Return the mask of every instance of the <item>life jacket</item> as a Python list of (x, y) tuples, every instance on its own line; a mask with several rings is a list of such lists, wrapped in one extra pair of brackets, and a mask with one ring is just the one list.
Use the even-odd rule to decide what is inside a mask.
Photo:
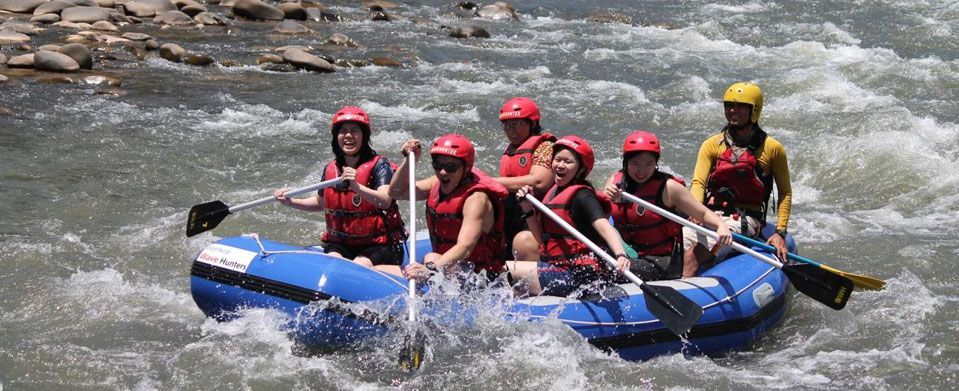
[(533, 155), (540, 144), (546, 141), (555, 141), (556, 137), (549, 133), (542, 133), (544, 134), (534, 135), (529, 137), (518, 147), (512, 152), (508, 146), (502, 155), (500, 162), (500, 177), (515, 177), (527, 175), (531, 172)]
[[(633, 247), (640, 256), (667, 256), (671, 255), (675, 242), (681, 237), (682, 228), (680, 224), (649, 210), (638, 204), (624, 200), (612, 204), (612, 215), (615, 227), (625, 242)], [(650, 179), (637, 187), (631, 194), (662, 208), (674, 212), (671, 208), (664, 205), (663, 196), (668, 180), (672, 179), (685, 186), (684, 182), (679, 178), (657, 170)], [(619, 171), (614, 174), (614, 182), (623, 182), (623, 172)]]
[(501, 256), (504, 243), (503, 233), (504, 229), (504, 211), (502, 199), (509, 195), (508, 190), (496, 181), (474, 167), (471, 177), (463, 179), (456, 189), (450, 194), (441, 196), (439, 182), (430, 191), (426, 205), (426, 220), (430, 235), (433, 252), (443, 254), (455, 245), (463, 223), (463, 208), (467, 199), (474, 193), (480, 191), (487, 194), (493, 206), (494, 222), (489, 232), (482, 233), (476, 244), (465, 260), (473, 265), (475, 273), (484, 270), (499, 273), (506, 263)]
[(714, 165), (712, 171), (707, 179), (706, 193), (706, 204), (710, 209), (732, 211), (739, 206), (746, 205), (752, 205), (759, 206), (764, 209), (771, 190), (771, 175), (763, 175), (762, 170), (758, 163), (758, 155), (762, 148), (767, 135), (757, 126), (755, 133), (745, 148), (735, 148), (741, 152), (738, 156), (733, 148), (725, 138), (726, 150), (721, 153)]
[[(542, 216), (540, 220), (542, 225), (543, 242), (540, 248), (541, 260), (546, 262), (555, 267), (564, 268), (580, 267), (592, 269), (597, 272), (604, 270), (601, 266), (600, 261), (592, 255), (592, 250), (584, 243), (577, 239), (560, 225), (547, 216)], [(575, 195), (580, 189), (587, 189), (595, 192), (607, 215), (610, 213), (611, 203), (606, 195), (584, 184), (573, 184), (557, 192), (558, 188), (555, 184), (546, 194), (543, 199), (543, 204), (548, 207), (557, 215), (574, 228), (576, 224), (571, 213), (572, 202)]]
[[(323, 196), (326, 221), (326, 231), (322, 238), (323, 242), (354, 246), (382, 245), (401, 242), (407, 238), (403, 221), (395, 201), (385, 210), (376, 207), (346, 186), (332, 186), (323, 190)], [(359, 165), (356, 169), (356, 182), (367, 186), (371, 184), (373, 171), (382, 156), (377, 156)], [(335, 178), (340, 175), (335, 159), (325, 167), (324, 178)], [(390, 163), (395, 170), (395, 164)]]

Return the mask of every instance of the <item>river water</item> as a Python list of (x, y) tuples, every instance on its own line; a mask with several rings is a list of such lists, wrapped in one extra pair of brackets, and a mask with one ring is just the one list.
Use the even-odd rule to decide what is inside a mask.
[[(154, 58), (118, 69), (102, 69), (122, 76), (126, 96), (93, 95), (90, 86), (35, 83), (26, 77), (0, 86), (2, 105), (9, 109), (0, 129), (0, 389), (421, 389), (951, 389), (959, 382), (959, 262), (959, 41), (959, 1), (905, 1), (596, 2), (566, 1), (514, 1), (522, 20), (511, 22), (453, 19), (447, 2), (406, 1), (391, 14), (430, 19), (430, 23), (366, 21), (367, 10), (352, 2), (326, 2), (327, 10), (355, 20), (307, 24), (316, 34), (291, 38), (268, 34), (273, 24), (243, 22), (227, 28), (160, 30), (148, 25), (131, 28), (215, 57), (251, 65), (256, 55), (279, 45), (320, 43), (333, 32), (345, 33), (363, 46), (330, 54), (356, 58), (387, 54), (406, 66), (341, 69), (333, 74), (263, 72), (255, 66), (198, 68)], [(320, 216), (267, 205), (231, 216), (211, 233), (185, 238), (186, 211), (194, 204), (217, 199), (233, 204), (266, 196), (275, 188), (315, 183), (330, 155), (328, 125), (333, 111), (350, 103), (367, 109), (374, 122), (374, 148), (397, 161), (399, 144), (410, 136), (430, 140), (450, 130), (465, 133), (477, 143), (479, 168), (494, 172), (505, 141), (497, 122), (498, 105), (511, 96), (531, 96), (542, 106), (544, 126), (558, 134), (578, 133), (592, 142), (599, 155), (592, 179), (599, 183), (619, 165), (621, 140), (632, 129), (654, 130), (664, 143), (663, 168), (689, 178), (699, 144), (724, 124), (720, 99), (725, 87), (738, 80), (755, 80), (767, 96), (761, 124), (787, 147), (795, 194), (790, 229), (806, 256), (847, 271), (884, 278), (889, 286), (881, 292), (856, 292), (844, 311), (834, 311), (796, 293), (783, 322), (749, 350), (717, 358), (670, 356), (630, 363), (595, 349), (559, 322), (514, 325), (492, 314), (476, 328), (437, 334), (431, 359), (421, 371), (409, 376), (395, 370), (395, 337), (386, 338), (379, 348), (311, 355), (299, 354), (282, 329), (283, 316), (267, 310), (252, 310), (228, 324), (206, 319), (189, 297), (189, 268), (194, 255), (218, 238), (252, 232), (283, 242), (313, 244), (323, 224)], [(455, 40), (440, 25), (485, 26), (493, 38)], [(632, 17), (633, 24), (589, 22), (589, 15), (611, 11)], [(34, 39), (35, 46), (67, 34), (54, 27)]]

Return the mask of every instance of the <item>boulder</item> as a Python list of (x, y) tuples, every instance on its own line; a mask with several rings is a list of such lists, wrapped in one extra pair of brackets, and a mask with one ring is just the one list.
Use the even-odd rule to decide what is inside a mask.
[(109, 31), (114, 32), (119, 30), (116, 26), (111, 23), (107, 21), (99, 21), (92, 23), (91, 28), (95, 30), (105, 31)]
[(171, 0), (134, 0), (123, 4), (123, 7), (127, 14), (139, 17), (151, 17), (155, 16), (159, 13), (166, 11), (170, 11), (179, 10)]
[(631, 17), (620, 13), (610, 12), (604, 12), (600, 13), (593, 13), (586, 17), (589, 22), (600, 23), (612, 23), (631, 24), (632, 22)]
[(308, 17), (306, 10), (298, 3), (289, 3), (280, 3), (276, 7), (284, 12), (284, 19), (301, 20), (306, 20)]
[(67, 21), (60, 21), (52, 24), (55, 26), (66, 28), (77, 29), (88, 29), (92, 27), (92, 25), (88, 23), (78, 23)]
[(36, 35), (38, 32), (35, 26), (28, 22), (25, 22), (14, 19), (9, 19), (0, 24), (0, 30), (10, 30), (19, 33), (29, 35)]
[(60, 21), (60, 15), (53, 13), (48, 14), (36, 15), (29, 20), (34, 23), (47, 24), (51, 24)]
[(19, 44), (28, 42), (31, 40), (30, 36), (10, 30), (3, 29), (5, 30), (0, 30), (0, 44)]
[(41, 50), (52, 51), (56, 52), (60, 50), (61, 46), (53, 44), (47, 44), (39, 47), (38, 50)]
[(207, 66), (215, 63), (215, 60), (211, 57), (206, 55), (193, 53), (189, 53), (183, 57), (183, 62), (189, 65), (198, 66)]
[(158, 14), (157, 15), (153, 22), (157, 24), (164, 24), (176, 26), (194, 26), (196, 23), (193, 18), (183, 12), (173, 10), (175, 11), (164, 11)]
[(312, 30), (302, 25), (291, 20), (284, 20), (274, 27), (273, 31), (278, 33), (285, 34), (303, 34), (310, 33)]
[(457, 27), (452, 30), (449, 37), (460, 38), (490, 38), (491, 36), (489, 32), (482, 27), (474, 26), (465, 26), (461, 27)]
[(236, 0), (236, 1), (232, 8), (234, 15), (250, 19), (263, 20), (283, 20), (285, 15), (283, 11), (277, 8), (257, 0)]
[(227, 21), (219, 15), (213, 13), (207, 12), (201, 12), (193, 17), (194, 21), (199, 24), (206, 25), (226, 25)]
[(149, 51), (154, 51), (159, 49), (160, 45), (157, 41), (151, 38), (145, 41), (144, 42), (144, 48)]
[(83, 69), (93, 69), (93, 59), (91, 51), (84, 45), (77, 43), (71, 43), (61, 47), (58, 52), (66, 55), (70, 57)]
[(64, 0), (66, 1), (74, 4), (78, 6), (82, 6), (99, 7), (98, 1), (94, 0)]
[(137, 60), (142, 61), (146, 60), (149, 56), (148, 52), (145, 48), (135, 45), (127, 45), (126, 50), (132, 54)]
[(503, 2), (495, 2), (495, 3), (479, 7), (476, 12), (476, 15), (481, 18), (495, 20), (509, 20), (513, 19), (518, 20), (519, 18), (514, 9), (510, 4)]
[(132, 41), (145, 41), (151, 39), (151, 36), (147, 34), (143, 33), (133, 32), (127, 32), (123, 34), (122, 33), (121, 37), (128, 39)]
[(189, 4), (181, 8), (180, 11), (190, 16), (190, 17), (194, 17), (199, 14), (207, 11), (206, 7), (200, 4), (195, 3), (193, 4)]
[(370, 15), (370, 19), (373, 21), (391, 21), (395, 19), (390, 15), (384, 11), (380, 10), (381, 11), (372, 11)]
[(371, 61), (373, 65), (385, 67), (401, 67), (404, 65), (400, 61), (387, 57), (371, 57)]
[(51, 0), (53, 1), (46, 2), (37, 7), (33, 12), (34, 15), (53, 14), (59, 15), (63, 10), (69, 8), (76, 7), (76, 4), (67, 1), (59, 0)]
[(30, 13), (47, 0), (0, 0), (0, 10), (16, 13)]
[(111, 17), (109, 9), (97, 7), (85, 6), (79, 6), (75, 7), (67, 8), (61, 12), (61, 17), (62, 21), (78, 23), (92, 23), (98, 21), (105, 21), (110, 20)]
[(34, 68), (34, 53), (27, 54), (18, 56), (11, 57), (7, 62), (6, 65), (9, 68)]
[(283, 59), (281, 56), (273, 54), (263, 54), (258, 56), (256, 60), (256, 64), (259, 65), (265, 63), (283, 63)]
[(160, 46), (160, 56), (163, 58), (173, 62), (181, 62), (183, 57), (186, 53), (185, 49), (184, 49), (178, 45), (171, 43), (167, 43)]
[[(5, 76), (1, 74), (0, 75), (0, 83), (6, 83), (9, 79)], [(0, 108), (0, 113), (3, 113), (4, 110), (10, 110), (2, 107), (0, 107)]]
[(298, 68), (316, 72), (323, 72), (327, 73), (334, 72), (334, 68), (332, 64), (323, 59), (300, 50), (290, 49), (283, 52), (282, 57), (285, 62)]
[(379, 9), (379, 10), (397, 8), (399, 7), (399, 5), (388, 1), (375, 0), (373, 1), (364, 1), (363, 3), (367, 8), (372, 10)]
[(96, 0), (97, 4), (101, 7), (108, 8), (113, 8), (117, 5), (115, 0)]
[(76, 72), (80, 67), (74, 59), (67, 55), (61, 53), (43, 50), (42, 50), (35, 53), (34, 60), (34, 68), (38, 70), (58, 72)]
[(8, 60), (6, 55), (2, 53), (0, 53), (0, 65), (2, 65), (6, 64)]
[(296, 67), (290, 64), (284, 63), (265, 63), (260, 65), (260, 69), (265, 71), (276, 72), (294, 72), (298, 69)]
[(341, 33), (333, 33), (330, 37), (326, 42), (328, 44), (334, 45), (354, 48), (359, 46), (358, 44), (347, 36)]

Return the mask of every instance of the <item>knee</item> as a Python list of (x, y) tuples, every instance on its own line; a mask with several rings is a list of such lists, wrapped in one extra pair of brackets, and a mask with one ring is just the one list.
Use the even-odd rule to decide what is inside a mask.
[(530, 231), (521, 231), (514, 237), (512, 242), (514, 259), (521, 261), (534, 261), (538, 259), (539, 247), (533, 235)]

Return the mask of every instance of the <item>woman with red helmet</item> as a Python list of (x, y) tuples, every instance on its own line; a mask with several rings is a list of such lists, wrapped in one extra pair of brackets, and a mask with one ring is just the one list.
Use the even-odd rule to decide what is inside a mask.
[[(540, 124), (540, 111), (537, 105), (532, 99), (524, 97), (516, 97), (505, 102), (499, 113), (499, 118), (509, 143), (500, 160), (500, 175), (497, 179), (512, 195), (524, 186), (532, 186), (535, 195), (540, 196), (553, 185), (553, 177), (550, 167), (552, 156), (552, 146), (556, 139), (551, 133), (543, 133)], [(519, 260), (534, 261), (539, 257), (538, 245), (521, 217), (521, 210), (516, 199), (508, 196), (504, 203), (506, 211), (505, 236), (507, 239), (505, 257)]]
[(429, 150), (435, 175), (415, 182), (416, 194), (411, 196), (409, 191), (407, 159), (412, 158), (418, 159), (422, 152), (420, 140), (412, 139), (403, 144), (402, 153), (408, 157), (399, 167), (389, 186), (389, 195), (395, 199), (405, 199), (426, 200), (426, 220), (432, 244), (432, 252), (424, 257), (423, 263), (411, 262), (403, 271), (406, 277), (423, 281), (435, 273), (454, 274), (458, 272), (486, 273), (487, 278), (493, 279), (502, 271), (505, 263), (502, 257), (504, 212), (502, 199), (508, 196), (507, 189), (481, 171), (473, 167), (475, 160), (475, 150), (471, 141), (463, 135), (447, 134), (438, 138)]
[[(520, 189), (516, 195), (524, 212), (523, 216), (540, 248), (538, 262), (516, 262), (511, 274), (517, 291), (534, 295), (542, 294), (564, 296), (583, 291), (593, 291), (612, 277), (591, 250), (549, 217), (539, 217), (525, 196), (534, 190), (528, 185)], [(555, 183), (543, 196), (543, 203), (569, 224), (580, 229), (583, 234), (595, 243), (604, 244), (616, 255), (617, 263), (616, 270), (620, 272), (629, 268), (630, 263), (619, 237), (608, 221), (609, 201), (603, 193), (597, 193), (586, 179), (594, 165), (594, 152), (587, 142), (578, 136), (566, 136), (558, 140), (553, 146), (553, 156), (551, 167)]]
[(616, 229), (625, 242), (636, 250), (639, 258), (632, 262), (631, 271), (644, 280), (674, 279), (681, 277), (683, 270), (682, 229), (681, 225), (646, 209), (639, 205), (621, 199), (621, 193), (625, 191), (667, 210), (679, 212), (717, 228), (719, 236), (718, 245), (725, 246), (733, 242), (729, 228), (721, 219), (692, 197), (681, 179), (659, 170), (658, 163), (661, 153), (661, 143), (654, 134), (644, 131), (635, 131), (626, 137), (623, 146), (623, 168), (612, 175), (606, 182), (605, 193), (613, 200), (612, 215)]
[(337, 111), (333, 116), (331, 127), (332, 138), (331, 145), (335, 158), (325, 166), (323, 180), (339, 177), (343, 180), (339, 185), (318, 191), (315, 197), (292, 199), (283, 195), (288, 189), (279, 189), (273, 194), (280, 203), (300, 210), (326, 212), (326, 230), (322, 238), (324, 251), (329, 254), (353, 260), (357, 263), (395, 274), (401, 274), (399, 266), (403, 258), (402, 242), (406, 239), (405, 228), (396, 203), (388, 194), (388, 186), (394, 172), (394, 165), (371, 148), (371, 122), (367, 113), (358, 107), (346, 106)]

